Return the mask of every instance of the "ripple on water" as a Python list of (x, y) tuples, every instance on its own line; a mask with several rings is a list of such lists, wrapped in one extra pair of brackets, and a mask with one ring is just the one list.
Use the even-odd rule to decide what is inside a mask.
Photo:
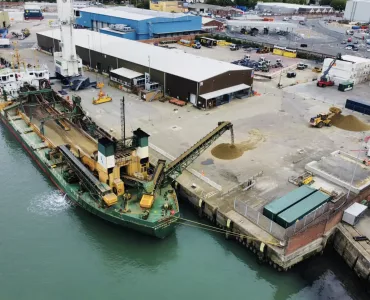
[(52, 191), (54, 192), (42, 194), (36, 198), (32, 199), (28, 208), (28, 211), (41, 215), (48, 216), (52, 216), (60, 213), (66, 210), (70, 207), (68, 200), (65, 195), (58, 191)]

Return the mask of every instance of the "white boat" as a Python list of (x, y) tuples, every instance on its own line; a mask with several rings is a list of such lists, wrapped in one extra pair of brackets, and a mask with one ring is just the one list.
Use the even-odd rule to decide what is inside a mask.
[(49, 85), (49, 80), (50, 76), (48, 68), (45, 66), (38, 67), (33, 67), (31, 68), (23, 67), (19, 69), (10, 68), (6, 68), (0, 69), (0, 96), (4, 95), (4, 91), (8, 98), (16, 98), (19, 96), (19, 92), (22, 87), (26, 85), (32, 86), (38, 89), (47, 87), (44, 85)]

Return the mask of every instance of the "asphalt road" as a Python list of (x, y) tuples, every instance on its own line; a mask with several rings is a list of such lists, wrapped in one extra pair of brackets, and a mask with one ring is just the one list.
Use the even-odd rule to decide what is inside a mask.
[(318, 19), (307, 20), (307, 25), (298, 25), (298, 30), (307, 29), (313, 36), (317, 35), (319, 37), (312, 37), (308, 38), (300, 36), (296, 34), (289, 34), (286, 36), (282, 36), (272, 33), (268, 35), (260, 34), (256, 36), (245, 35), (234, 32), (225, 32), (226, 36), (238, 38), (249, 41), (264, 42), (278, 45), (283, 47), (300, 48), (300, 44), (307, 44), (308, 47), (303, 49), (322, 53), (330, 55), (336, 55), (339, 51), (343, 54), (348, 54), (368, 58), (370, 58), (370, 52), (367, 52), (365, 43), (358, 51), (346, 50), (344, 49), (346, 45), (340, 43), (348, 37), (343, 33), (330, 29), (322, 25)]

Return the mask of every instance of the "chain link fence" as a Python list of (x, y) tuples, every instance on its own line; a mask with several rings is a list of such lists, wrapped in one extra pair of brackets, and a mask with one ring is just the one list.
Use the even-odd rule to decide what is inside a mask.
[(280, 240), (283, 241), (286, 239), (286, 230), (282, 227), (266, 217), (246, 204), (236, 199), (234, 201), (234, 210), (240, 214), (244, 216), (249, 220), (257, 225), (264, 230), (270, 233), (271, 235)]

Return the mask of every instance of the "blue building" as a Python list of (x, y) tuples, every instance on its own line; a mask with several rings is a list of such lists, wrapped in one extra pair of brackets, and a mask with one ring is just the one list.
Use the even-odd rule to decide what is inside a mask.
[[(80, 10), (76, 22), (80, 26), (96, 31), (133, 40), (143, 40), (162, 37), (168, 37), (189, 34), (200, 33), (202, 26), (201, 17), (189, 14), (177, 13), (171, 13), (127, 7), (102, 8), (98, 7), (88, 7)], [(121, 29), (125, 26), (125, 30), (113, 30), (108, 27), (113, 24), (118, 24)]]

